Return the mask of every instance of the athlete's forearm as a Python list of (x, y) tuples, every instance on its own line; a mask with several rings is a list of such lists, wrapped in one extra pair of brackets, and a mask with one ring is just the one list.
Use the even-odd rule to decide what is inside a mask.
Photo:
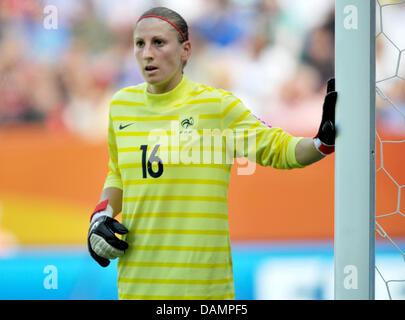
[(109, 188), (104, 189), (101, 195), (100, 202), (101, 202), (105, 200), (109, 200), (109, 204), (113, 209), (113, 217), (117, 216), (121, 211), (122, 209), (122, 190), (118, 188), (111, 187)]
[(313, 138), (302, 138), (296, 146), (295, 153), (297, 162), (301, 164), (302, 165), (308, 165), (318, 161), (324, 158), (325, 156), (320, 153), (316, 148), (314, 144)]

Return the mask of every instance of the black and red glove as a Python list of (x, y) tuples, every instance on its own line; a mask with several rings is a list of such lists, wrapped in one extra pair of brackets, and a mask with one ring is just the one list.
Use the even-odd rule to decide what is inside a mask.
[(323, 107), (323, 111), (322, 118), (318, 133), (314, 138), (314, 144), (318, 151), (324, 155), (327, 155), (334, 152), (335, 148), (335, 138), (336, 134), (335, 121), (335, 110), (337, 97), (337, 93), (335, 90), (335, 78), (330, 78), (327, 83), (327, 91), (324, 102)]
[(113, 210), (109, 204), (108, 206), (108, 200), (99, 203), (91, 216), (91, 223), (88, 235), (88, 249), (91, 256), (103, 267), (110, 265), (110, 259), (114, 259), (123, 255), (128, 247), (128, 243), (118, 238), (115, 233), (122, 235), (128, 233), (127, 228), (113, 218)]

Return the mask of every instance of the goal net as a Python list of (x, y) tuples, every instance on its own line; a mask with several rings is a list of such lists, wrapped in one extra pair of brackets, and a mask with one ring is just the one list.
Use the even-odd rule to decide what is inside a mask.
[(339, 93), (336, 111), (336, 122), (337, 130), (335, 164), (335, 299), (405, 299), (404, 231), (405, 227), (405, 172), (404, 168), (405, 158), (405, 36), (405, 0), (336, 0), (335, 5), (335, 62), (336, 88)]
[[(405, 299), (405, 259), (403, 236), (405, 228), (405, 94), (405, 0), (376, 0), (376, 118), (377, 122), (376, 131), (376, 221), (377, 253), (375, 263), (376, 276), (375, 281), (375, 299)], [(378, 245), (385, 247), (385, 250), (396, 250), (396, 255), (384, 256), (384, 249), (378, 255)]]

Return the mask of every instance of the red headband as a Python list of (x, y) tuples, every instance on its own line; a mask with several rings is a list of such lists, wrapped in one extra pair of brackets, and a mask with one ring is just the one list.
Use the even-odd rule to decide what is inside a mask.
[(188, 41), (187, 40), (185, 36), (178, 26), (171, 21), (163, 17), (156, 15), (146, 15), (142, 17), (136, 22), (139, 23), (142, 19), (146, 18), (150, 18), (152, 17), (154, 18), (158, 18), (165, 21), (170, 24), (179, 32), (182, 37), (184, 41)]

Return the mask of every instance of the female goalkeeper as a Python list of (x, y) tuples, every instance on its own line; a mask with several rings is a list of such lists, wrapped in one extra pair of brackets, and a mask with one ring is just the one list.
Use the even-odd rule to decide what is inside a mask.
[[(119, 90), (112, 98), (110, 106), (108, 139), (109, 169), (100, 201), (92, 215), (87, 244), (91, 255), (103, 268), (118, 256), (118, 291), (120, 299), (235, 299), (230, 238), (228, 227), (227, 194), (232, 162), (228, 158), (244, 157), (260, 165), (283, 169), (302, 168), (321, 159), (333, 151), (335, 138), (334, 117), (336, 98), (333, 79), (329, 80), (320, 129), (314, 138), (293, 137), (281, 129), (267, 125), (256, 117), (230, 92), (209, 87), (189, 79), (182, 72), (191, 54), (187, 23), (179, 14), (167, 8), (159, 7), (147, 11), (139, 18), (134, 31), (135, 56), (145, 83)], [(113, 218), (122, 211), (122, 224)], [(117, 238), (116, 233), (121, 234), (123, 239)]]

